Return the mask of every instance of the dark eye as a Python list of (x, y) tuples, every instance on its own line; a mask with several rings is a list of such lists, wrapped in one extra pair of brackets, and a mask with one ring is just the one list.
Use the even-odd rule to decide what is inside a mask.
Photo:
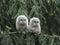
[(39, 21), (36, 22), (39, 23)]
[(26, 21), (26, 19), (23, 20)]
[(34, 23), (39, 23), (39, 21), (34, 21)]
[(20, 20), (23, 21), (23, 19)]

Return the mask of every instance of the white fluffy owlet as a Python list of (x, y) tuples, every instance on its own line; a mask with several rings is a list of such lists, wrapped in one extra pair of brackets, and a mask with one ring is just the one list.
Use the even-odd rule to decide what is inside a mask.
[(41, 33), (41, 31), (40, 20), (38, 18), (34, 17), (30, 19), (29, 28), (29, 32), (34, 34), (37, 35)]
[(16, 22), (16, 28), (19, 33), (24, 33), (24, 35), (27, 31), (28, 23), (28, 19), (25, 15), (21, 15), (17, 17)]

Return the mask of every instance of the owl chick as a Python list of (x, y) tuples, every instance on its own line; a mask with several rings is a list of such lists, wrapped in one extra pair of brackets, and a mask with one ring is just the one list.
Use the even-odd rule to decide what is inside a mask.
[(30, 19), (29, 28), (29, 32), (35, 34), (35, 35), (39, 35), (41, 32), (40, 20), (38, 18), (34, 17)]
[(16, 28), (19, 33), (24, 33), (24, 35), (27, 31), (28, 23), (28, 19), (25, 15), (21, 15), (17, 17), (16, 22)]

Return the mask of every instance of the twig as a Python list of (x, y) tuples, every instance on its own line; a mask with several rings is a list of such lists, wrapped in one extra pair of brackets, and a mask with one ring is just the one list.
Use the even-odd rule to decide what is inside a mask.
[(14, 34), (19, 32), (9, 32), (9, 34)]
[[(5, 32), (1, 31), (0, 33), (3, 34), (14, 34), (18, 33), (19, 34), (18, 32)], [(44, 36), (51, 37), (55, 37), (58, 38), (56, 37), (60, 38), (60, 36), (56, 35), (48, 35), (42, 34)]]

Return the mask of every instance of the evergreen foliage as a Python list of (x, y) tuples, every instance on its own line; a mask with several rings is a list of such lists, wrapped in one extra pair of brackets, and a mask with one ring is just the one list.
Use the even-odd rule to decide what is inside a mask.
[(21, 34), (14, 34), (16, 33), (12, 34), (14, 33), (9, 34), (9, 32), (16, 32), (15, 21), (16, 23), (16, 17), (22, 14), (27, 16), (29, 20), (31, 17), (38, 17), (40, 19), (42, 31), (41, 35), (39, 35), (37, 40), (39, 40), (39, 44), (37, 44), (38, 45), (60, 45), (60, 35), (59, 37), (60, 33), (60, 0), (0, 0), (0, 45), (36, 45), (36, 42), (36, 36), (35, 36), (28, 34), (27, 34), (25, 38), (25, 35)]

